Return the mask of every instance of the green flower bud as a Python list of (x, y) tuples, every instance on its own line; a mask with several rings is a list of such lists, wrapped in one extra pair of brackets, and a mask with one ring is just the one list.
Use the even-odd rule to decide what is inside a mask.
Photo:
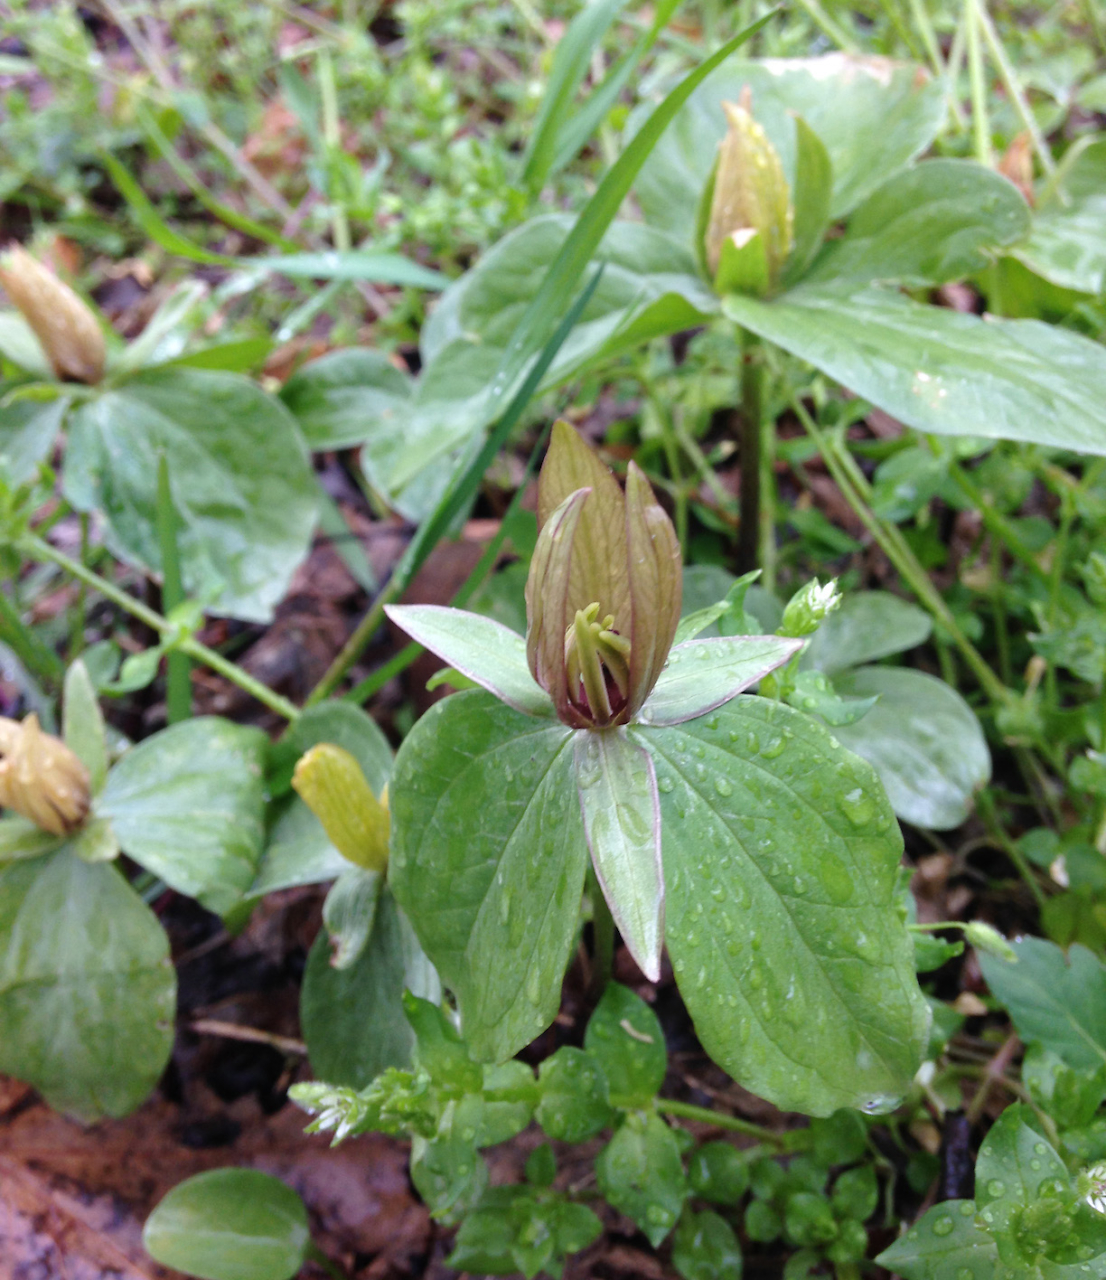
[(357, 760), (347, 751), (335, 745), (323, 743), (313, 747), (297, 762), (292, 781), (293, 787), (323, 825), (327, 835), (338, 852), (350, 862), (368, 870), (384, 872), (387, 866), (390, 828), (386, 788), (379, 801), (374, 795)]
[(843, 597), (837, 588), (836, 580), (832, 580), (823, 585), (815, 577), (798, 591), (787, 604), (777, 633), (783, 636), (800, 638), (812, 634), (826, 617), (840, 606)]
[(963, 932), (965, 940), (978, 951), (1011, 962), (1017, 962), (1017, 955), (1007, 940), (991, 925), (981, 921), (974, 921), (964, 925)]
[(722, 103), (729, 129), (720, 147), (702, 248), (709, 275), (718, 292), (746, 292), (764, 295), (774, 291), (794, 243), (793, 229), (794, 215), (788, 184), (777, 152), (745, 104)]

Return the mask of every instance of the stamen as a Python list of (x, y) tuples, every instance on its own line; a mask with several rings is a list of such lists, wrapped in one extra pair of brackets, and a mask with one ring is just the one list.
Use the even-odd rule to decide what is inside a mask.
[(598, 620), (599, 602), (594, 602), (578, 612), (565, 637), (565, 658), (570, 698), (599, 725), (609, 723), (623, 706), (628, 695), (630, 671), (630, 641), (615, 630), (613, 614)]

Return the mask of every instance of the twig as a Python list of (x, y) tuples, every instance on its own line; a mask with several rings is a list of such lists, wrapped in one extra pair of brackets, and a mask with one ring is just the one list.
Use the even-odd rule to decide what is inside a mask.
[(211, 1019), (197, 1019), (188, 1023), (188, 1029), (195, 1033), (216, 1036), (239, 1041), (264, 1044), (276, 1049), (282, 1053), (307, 1057), (307, 1047), (302, 1041), (253, 1028)]

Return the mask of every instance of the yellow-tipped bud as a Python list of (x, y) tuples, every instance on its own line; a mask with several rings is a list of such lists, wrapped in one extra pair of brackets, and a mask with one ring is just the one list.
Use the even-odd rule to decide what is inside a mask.
[(293, 787), (319, 820), (335, 848), (350, 862), (363, 868), (383, 873), (387, 866), (390, 825), (386, 787), (379, 800), (374, 795), (356, 758), (342, 747), (323, 743), (313, 747), (301, 757), (296, 766), (292, 781)]
[(90, 803), (90, 783), (88, 770), (72, 750), (59, 739), (42, 731), (36, 715), (31, 714), (21, 723), (0, 717), (0, 805), (14, 810), (44, 830), (58, 836), (68, 835), (81, 826), (88, 815)]
[[(745, 105), (722, 103), (729, 127), (726, 137), (721, 142), (704, 242), (705, 259), (712, 281), (716, 280), (727, 256), (740, 255), (747, 258), (754, 252), (763, 259), (764, 291), (772, 289), (778, 281), (793, 246), (793, 212), (789, 188), (777, 151)], [(757, 273), (747, 265), (737, 267), (740, 274), (752, 281)]]
[(105, 360), (105, 343), (104, 336), (91, 310), (73, 290), (21, 247), (15, 246), (0, 258), (0, 283), (39, 340), (58, 379), (95, 384), (102, 379)]

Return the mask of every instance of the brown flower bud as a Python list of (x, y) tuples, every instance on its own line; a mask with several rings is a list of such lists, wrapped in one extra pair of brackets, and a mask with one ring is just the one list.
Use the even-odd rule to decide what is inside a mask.
[(0, 260), (0, 283), (37, 337), (58, 379), (95, 384), (102, 379), (105, 360), (105, 340), (96, 318), (85, 302), (67, 285), (20, 246), (14, 246)]
[(0, 805), (14, 810), (48, 832), (60, 836), (71, 833), (83, 824), (88, 815), (90, 804), (90, 783), (88, 770), (72, 750), (59, 739), (42, 731), (36, 715), (31, 714), (21, 723), (0, 717)]

